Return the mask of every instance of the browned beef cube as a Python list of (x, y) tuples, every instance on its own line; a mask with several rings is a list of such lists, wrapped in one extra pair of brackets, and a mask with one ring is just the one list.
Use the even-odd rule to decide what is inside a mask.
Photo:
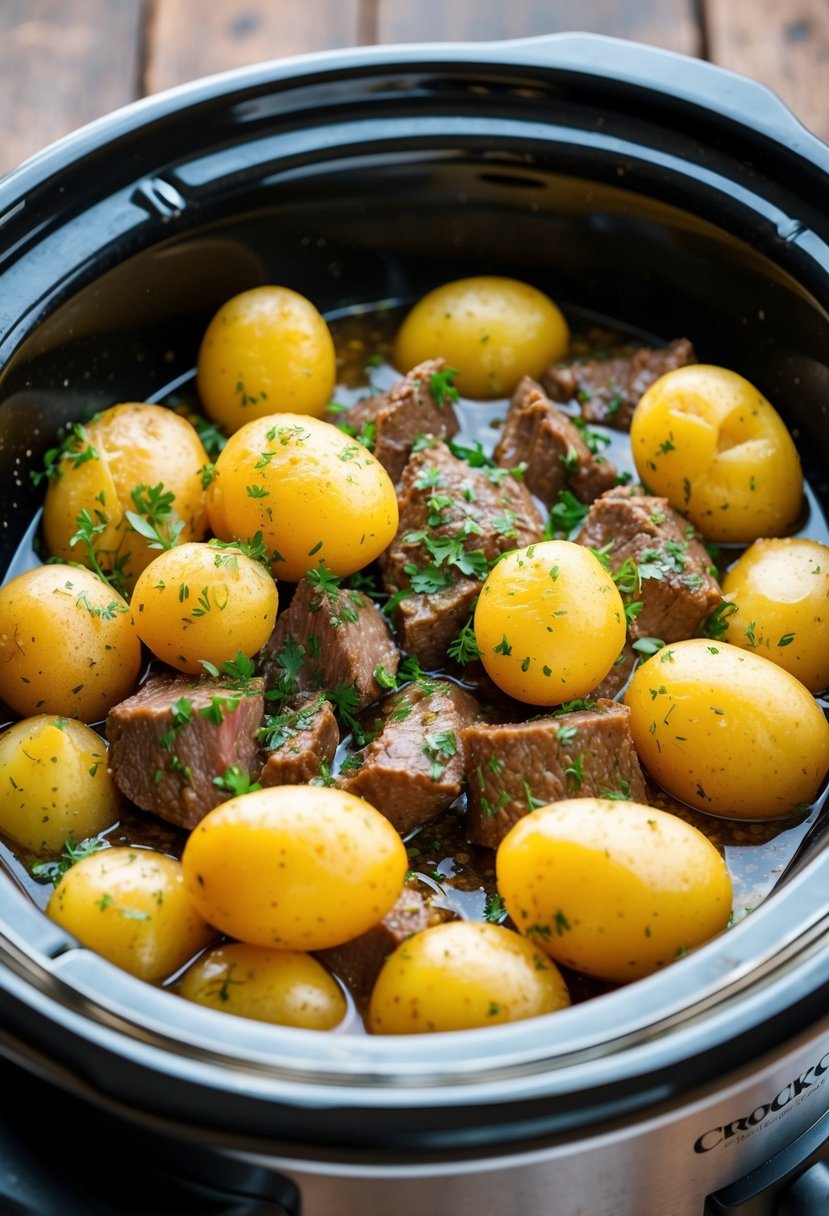
[(385, 961), (394, 950), (415, 933), (454, 917), (450, 912), (436, 908), (414, 887), (406, 886), (394, 906), (380, 922), (365, 933), (340, 946), (316, 952), (316, 956), (349, 988), (359, 1009), (367, 1006), (376, 980)]
[(464, 755), (460, 732), (477, 718), (480, 707), (471, 695), (447, 680), (422, 680), (408, 686), (385, 700), (380, 708), (379, 734), (354, 758), (360, 766), (340, 774), (337, 783), (339, 787), (362, 797), (388, 818), (401, 834), (405, 835), (447, 808), (462, 791), (464, 778)]
[(555, 502), (561, 490), (568, 489), (582, 502), (589, 503), (614, 484), (617, 472), (614, 463), (592, 453), (578, 427), (545, 396), (542, 386), (526, 375), (520, 382), (512, 399), (501, 437), (493, 453), (500, 467), (512, 468), (525, 463), (524, 481), (528, 489), (549, 507)]
[(638, 569), (639, 586), (633, 594), (634, 600), (642, 603), (641, 611), (630, 621), (629, 632), (633, 639), (649, 636), (672, 642), (695, 636), (706, 616), (722, 602), (722, 593), (711, 571), (710, 557), (691, 525), (670, 507), (666, 499), (645, 495), (624, 497), (613, 494), (598, 499), (591, 507), (576, 541), (589, 547), (605, 550), (612, 571), (616, 574), (629, 559)]
[(439, 358), (421, 363), (413, 369), (387, 393), (365, 399), (351, 408), (341, 419), (357, 432), (373, 423), (373, 452), (394, 482), (398, 481), (411, 454), (414, 441), (419, 435), (429, 435), (439, 439), (452, 438), (460, 428), (451, 403), (456, 393), (447, 377), (445, 360)]
[(509, 549), (525, 546), (542, 538), (544, 523), (525, 485), (502, 469), (473, 467), (454, 456), (442, 442), (415, 454), (406, 465), (399, 487), (400, 521), (397, 535), (380, 561), (387, 590), (410, 589), (410, 594), (400, 606), (398, 631), (401, 644), (426, 667), (440, 666), (445, 660), (446, 645), (459, 630), (493, 559)]
[(228, 789), (216, 784), (234, 764), (247, 771), (258, 767), (256, 733), (262, 722), (264, 704), (262, 679), (251, 679), (242, 687), (225, 678), (196, 680), (182, 676), (159, 675), (151, 677), (136, 694), (112, 708), (107, 716), (106, 733), (109, 742), (108, 765), (116, 785), (135, 805), (181, 827), (192, 829), (212, 809), (232, 796)]
[[(418, 564), (435, 563), (459, 576), (469, 572), (458, 568), (456, 562), (468, 553), (481, 553), (488, 562), (510, 549), (525, 546), (540, 539), (543, 532), (543, 521), (525, 485), (501, 469), (473, 467), (465, 461), (454, 456), (445, 444), (437, 444), (413, 455), (406, 467), (399, 488), (400, 523), (397, 534), (384, 558), (385, 573), (399, 586), (408, 586), (411, 579), (404, 567), (414, 561)], [(449, 550), (442, 562), (430, 550), (430, 545)]]
[(551, 366), (543, 375), (542, 382), (552, 400), (560, 402), (578, 401), (585, 421), (608, 425), (623, 430), (629, 430), (633, 412), (637, 403), (648, 387), (668, 371), (696, 362), (693, 345), (686, 339), (677, 339), (664, 348), (643, 348), (628, 356), (603, 360), (577, 361), (566, 367)]
[(445, 665), (448, 648), (468, 620), (480, 591), (481, 583), (471, 578), (463, 578), (433, 595), (411, 594), (400, 603), (398, 611), (398, 635), (405, 649), (416, 657), (425, 670), (433, 670)]
[(262, 744), (267, 754), (259, 779), (263, 786), (307, 783), (320, 774), (323, 765), (331, 766), (339, 741), (339, 729), (330, 703), (322, 697), (297, 698), (297, 704), (283, 713), (266, 719)]
[(379, 665), (392, 677), (398, 669), (399, 654), (382, 615), (372, 601), (360, 592), (342, 588), (337, 579), (322, 569), (310, 573), (298, 583), (291, 604), (278, 618), (273, 633), (260, 654), (260, 662), (269, 688), (276, 686), (288, 694), (318, 691), (343, 686), (353, 687), (356, 692), (355, 711), (365, 707), (380, 696), (383, 691), (374, 674)]
[(515, 822), (538, 807), (562, 799), (591, 796), (624, 798), (647, 803), (646, 788), (629, 727), (630, 712), (626, 706), (606, 700), (596, 702), (595, 707), (518, 723), (495, 725), (476, 723), (463, 732), (468, 774), (468, 838), (475, 844), (496, 848)]

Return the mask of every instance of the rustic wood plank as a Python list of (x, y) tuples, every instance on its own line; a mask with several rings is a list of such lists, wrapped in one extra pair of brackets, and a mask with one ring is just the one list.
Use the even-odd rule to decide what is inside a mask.
[(702, 45), (694, 0), (580, 0), (575, 8), (571, 0), (467, 0), (463, 2), (440, 0), (377, 0), (377, 42), (504, 39), (552, 33), (575, 29), (612, 35), (652, 44), (690, 54), (700, 54)]
[(5, 172), (42, 147), (88, 121), (135, 99), (139, 94), (143, 0), (2, 0), (0, 7), (0, 110), (7, 116), (0, 148), (0, 172)]
[(805, 124), (825, 140), (829, 140), (829, 1), (821, 0), (704, 0), (710, 56), (713, 61), (761, 81), (775, 91)]
[(360, 0), (210, 0), (154, 0), (147, 31), (147, 67), (145, 85), (149, 93), (198, 77), (268, 59), (356, 44), (360, 35)]

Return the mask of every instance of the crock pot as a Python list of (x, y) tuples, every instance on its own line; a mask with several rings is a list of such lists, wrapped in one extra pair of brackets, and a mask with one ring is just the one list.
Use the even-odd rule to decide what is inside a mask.
[[(563, 35), (513, 43), (371, 48), (277, 62), (185, 86), (124, 109), (48, 149), (0, 183), (0, 504), (6, 565), (30, 526), (38, 502), (27, 477), (63, 423), (119, 400), (152, 399), (189, 378), (200, 334), (214, 309), (234, 292), (272, 280), (299, 289), (325, 311), (352, 301), (404, 299), (472, 270), (511, 274), (537, 284), (565, 304), (624, 320), (664, 339), (688, 333), (703, 358), (745, 373), (778, 406), (799, 442), (817, 516), (829, 499), (829, 152), (766, 90), (702, 62), (597, 36)], [(128, 1149), (129, 1162), (115, 1192), (93, 1193), (96, 1170), (60, 1167), (60, 1204), (25, 1199), (4, 1167), (8, 1211), (69, 1211), (80, 1182), (91, 1188), (77, 1210), (425, 1216), (699, 1216), (704, 1213), (826, 1213), (829, 1092), (829, 856), (820, 818), (768, 900), (732, 930), (663, 973), (552, 1016), (480, 1031), (396, 1038), (302, 1032), (224, 1017), (139, 982), (78, 945), (39, 912), (10, 874), (0, 876), (0, 1052), (6, 1064), (5, 1143), (22, 1151), (27, 1128), (43, 1188), (63, 1146), (80, 1141), (100, 1166)], [(145, 1207), (130, 1206), (152, 1168), (168, 1174)]]

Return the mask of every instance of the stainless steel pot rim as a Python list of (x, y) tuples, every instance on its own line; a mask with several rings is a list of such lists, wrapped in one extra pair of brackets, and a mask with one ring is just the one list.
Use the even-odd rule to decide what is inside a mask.
[(829, 891), (829, 853), (824, 853), (743, 922), (666, 971), (569, 1010), (521, 1023), (453, 1034), (389, 1037), (309, 1032), (254, 1023), (199, 1008), (117, 970), (100, 957), (57, 937), (54, 957), (32, 950), (29, 940), (7, 932), (0, 940), (0, 957), (8, 969), (0, 984), (25, 1005), (128, 1053), (149, 1051), (165, 1058), (167, 1066), (244, 1073), (247, 1084), (337, 1086), (345, 1082), (365, 1088), (455, 1086), (472, 1089), (522, 1077), (526, 1086), (566, 1086), (578, 1077), (584, 1085), (591, 1070), (602, 1073), (610, 1063), (617, 1076), (622, 1056), (634, 1070), (661, 1055), (665, 1066), (696, 1052), (701, 1042), (729, 1042), (743, 1017), (746, 1029), (754, 1024), (757, 1009), (767, 1002), (766, 1028), (773, 1043), (773, 1017), (790, 1009), (792, 991), (807, 992), (809, 984), (829, 981), (829, 894), (816, 902), (816, 890)]

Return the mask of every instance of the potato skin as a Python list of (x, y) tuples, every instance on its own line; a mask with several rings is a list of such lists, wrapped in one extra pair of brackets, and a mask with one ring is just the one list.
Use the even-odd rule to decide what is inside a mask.
[(54, 562), (23, 573), (0, 588), (0, 695), (17, 713), (28, 717), (43, 713), (66, 715), (87, 722), (102, 720), (111, 707), (131, 693), (140, 671), (141, 655), (140, 642), (125, 601), (95, 574), (83, 569)]
[(331, 397), (336, 379), (336, 360), (333, 339), (323, 318), (313, 304), (297, 292), (282, 286), (261, 286), (242, 293), (225, 303), (211, 320), (199, 349), (196, 384), (206, 413), (231, 434), (252, 419), (281, 412), (320, 416)]
[(105, 741), (89, 727), (75, 720), (47, 715), (37, 715), (14, 724), (0, 735), (0, 829), (18, 844), (34, 853), (59, 853), (69, 835), (77, 842), (102, 832), (117, 820), (121, 801), (119, 793), (108, 773)]
[(154, 655), (183, 673), (203, 674), (202, 659), (220, 668), (240, 652), (251, 658), (268, 640), (276, 619), (279, 595), (273, 579), (259, 563), (234, 548), (217, 548), (208, 543), (193, 542), (172, 548), (159, 555), (142, 573), (135, 587), (130, 606), (135, 630)]
[(413, 935), (396, 949), (386, 961), (378, 977), (369, 1003), (368, 1028), (376, 1034), (405, 1034), (462, 1030), (521, 1020), (559, 1010), (570, 1004), (569, 992), (559, 971), (535, 945), (503, 926), (457, 920), (434, 926)]
[[(168, 513), (159, 518), (159, 528), (167, 537), (178, 520), (182, 523), (179, 541), (201, 540), (206, 532), (203, 474), (209, 458), (193, 425), (169, 409), (154, 404), (124, 403), (105, 410), (83, 428), (87, 442), (78, 441), (58, 465), (58, 475), (50, 481), (44, 503), (43, 530), (48, 553), (64, 560), (90, 565), (84, 543), (71, 544), (81, 511), (87, 511), (97, 525), (106, 522), (106, 528), (94, 538), (100, 568), (108, 573), (117, 567), (126, 587), (131, 588), (141, 571), (158, 553), (144, 536), (133, 530), (124, 512), (141, 513), (132, 492), (162, 485), (164, 494), (173, 494)], [(89, 460), (76, 457), (91, 448), (95, 454)]]
[(727, 621), (726, 641), (761, 654), (793, 674), (814, 694), (829, 688), (829, 547), (812, 540), (795, 537), (757, 540), (727, 572), (722, 583), (725, 597), (736, 605), (736, 611)]
[(273, 555), (272, 568), (276, 578), (293, 582), (322, 563), (339, 577), (351, 574), (373, 561), (389, 544), (397, 531), (398, 505), (393, 485), (385, 469), (366, 448), (331, 424), (312, 418), (287, 414), (255, 420), (235, 432), (218, 458), (208, 493), (208, 509), (212, 530), (223, 540), (246, 539), (260, 532)]
[(346, 999), (338, 984), (319, 962), (307, 953), (275, 950), (241, 943), (231, 943), (214, 947), (191, 964), (176, 986), (179, 995), (194, 1002), (222, 1012), (264, 1022), (313, 1030), (330, 1030), (342, 1021), (347, 1011)]
[(524, 374), (538, 377), (545, 368), (566, 354), (570, 333), (561, 311), (545, 294), (530, 285), (511, 278), (495, 276), (475, 276), (447, 283), (425, 295), (407, 314), (396, 337), (393, 356), (395, 365), (403, 374), (424, 360), (442, 356), (457, 371), (456, 388), (465, 396), (484, 399), (510, 395)]
[(704, 835), (675, 816), (637, 803), (588, 798), (562, 801), (538, 809), (518, 822), (503, 840), (496, 855), (497, 886), (518, 930), (556, 961), (599, 979), (622, 982), (645, 976), (665, 966), (687, 950), (708, 940), (727, 927), (732, 905), (731, 882), (723, 859)]
[(402, 840), (387, 819), (362, 799), (334, 788), (287, 785), (263, 789), (228, 801), (210, 812), (189, 836), (182, 858), (185, 882), (193, 900), (205, 918), (232, 937), (251, 944), (273, 948), (308, 951), (342, 944), (372, 927), (389, 911), (401, 892), (408, 863)]
[(586, 696), (605, 678), (625, 643), (624, 603), (611, 577), (587, 548), (568, 541), (548, 541), (509, 553), (494, 566), (483, 586), (474, 617), (475, 636), (485, 669), (494, 682), (512, 697), (531, 704), (554, 705)]
[(717, 542), (751, 542), (760, 537), (782, 535), (793, 530), (803, 507), (803, 479), (796, 447), (777, 411), (748, 380), (725, 368), (695, 363), (666, 373), (646, 390), (635, 409), (631, 426), (631, 446), (638, 474), (652, 493), (666, 497), (672, 507), (684, 514), (707, 539)]
[(159, 853), (144, 849), (112, 848), (91, 854), (70, 868), (55, 889), (47, 908), (48, 915), (85, 945), (119, 967), (144, 980), (160, 981), (170, 976), (216, 937), (215, 930), (202, 919), (186, 892), (179, 862)]
[(760, 655), (717, 641), (693, 639), (665, 647), (637, 669), (624, 699), (631, 711), (631, 729), (639, 757), (653, 778), (672, 795), (703, 812), (753, 821), (788, 816), (813, 800), (829, 767), (829, 723), (808, 690), (792, 675)]

